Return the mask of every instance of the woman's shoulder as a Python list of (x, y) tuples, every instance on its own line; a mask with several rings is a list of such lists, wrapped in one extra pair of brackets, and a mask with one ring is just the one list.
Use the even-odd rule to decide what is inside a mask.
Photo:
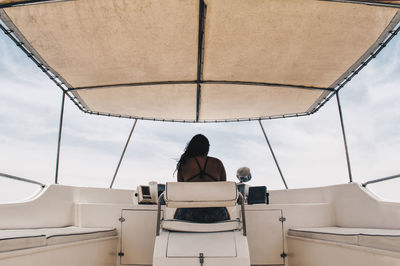
[(215, 157), (208, 156), (208, 159), (216, 162), (220, 164), (222, 164), (222, 161), (219, 159)]

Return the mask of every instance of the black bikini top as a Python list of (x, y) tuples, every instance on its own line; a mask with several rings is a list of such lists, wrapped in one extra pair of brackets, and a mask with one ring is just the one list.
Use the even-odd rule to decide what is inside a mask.
[(206, 172), (205, 169), (206, 169), (209, 157), (207, 157), (203, 168), (201, 166), (199, 162), (196, 157), (193, 157), (195, 160), (199, 168), (200, 172), (192, 176), (186, 180), (186, 182), (190, 181), (199, 176), (201, 178), (199, 179), (204, 179), (206, 176), (210, 178), (213, 181), (218, 181), (218, 179), (212, 175)]

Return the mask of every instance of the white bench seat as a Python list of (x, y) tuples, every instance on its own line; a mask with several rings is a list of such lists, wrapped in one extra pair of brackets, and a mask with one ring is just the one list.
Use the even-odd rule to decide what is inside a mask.
[(400, 230), (392, 229), (383, 229), (361, 228), (328, 227), (320, 227), (318, 228), (305, 228), (289, 229), (288, 234), (290, 236), (302, 237), (307, 238), (330, 241), (343, 243), (367, 247), (399, 252), (400, 252)]
[(67, 227), (55, 228), (20, 229), (16, 230), (0, 230), (0, 252), (4, 252), (8, 251), (47, 246), (71, 242), (93, 239), (116, 236), (118, 231), (114, 228), (87, 228), (71, 226)]

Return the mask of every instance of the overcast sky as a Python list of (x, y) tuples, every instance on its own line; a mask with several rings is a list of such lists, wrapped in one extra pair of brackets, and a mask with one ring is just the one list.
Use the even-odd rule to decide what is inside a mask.
[[(0, 172), (33, 179), (48, 184), (54, 183), (54, 179), (61, 92), (4, 34), (0, 34)], [(224, 163), (229, 180), (235, 180), (236, 169), (242, 166), (249, 166), (253, 176), (252, 185), (265, 185), (270, 189), (282, 189), (283, 185), (264, 138), (257, 122), (209, 124), (189, 124), (143, 121), (139, 120), (116, 180), (115, 187), (131, 189), (152, 180), (163, 182), (174, 180), (173, 174), (176, 162), (190, 138), (197, 133), (205, 134), (211, 142), (210, 155), (220, 158)], [(341, 100), (349, 146), (354, 181), (361, 182), (400, 173), (400, 37), (396, 37), (384, 51), (341, 91)], [(334, 98), (313, 116), (267, 121), (263, 122), (289, 187), (294, 188), (331, 185), (348, 182), (344, 148), (336, 102)], [(93, 116), (83, 113), (70, 101), (66, 99), (59, 182), (65, 185), (105, 187), (109, 186), (117, 164), (134, 120)], [(36, 186), (0, 178), (0, 202), (25, 199), (37, 190)], [(400, 179), (368, 187), (383, 199), (400, 201)]]

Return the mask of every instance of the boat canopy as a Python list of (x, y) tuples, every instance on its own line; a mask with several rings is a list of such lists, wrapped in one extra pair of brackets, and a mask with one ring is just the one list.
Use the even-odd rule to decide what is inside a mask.
[(65, 93), (85, 112), (105, 115), (156, 120), (193, 122), (236, 121), (306, 115), (314, 113), (355, 73), (359, 71), (394, 31), (400, 19), (399, 1), (236, 0), (150, 0), (144, 1), (116, 0), (36, 1), (0, 0), (0, 16), (3, 24), (21, 43), (54, 79), (59, 80)]

